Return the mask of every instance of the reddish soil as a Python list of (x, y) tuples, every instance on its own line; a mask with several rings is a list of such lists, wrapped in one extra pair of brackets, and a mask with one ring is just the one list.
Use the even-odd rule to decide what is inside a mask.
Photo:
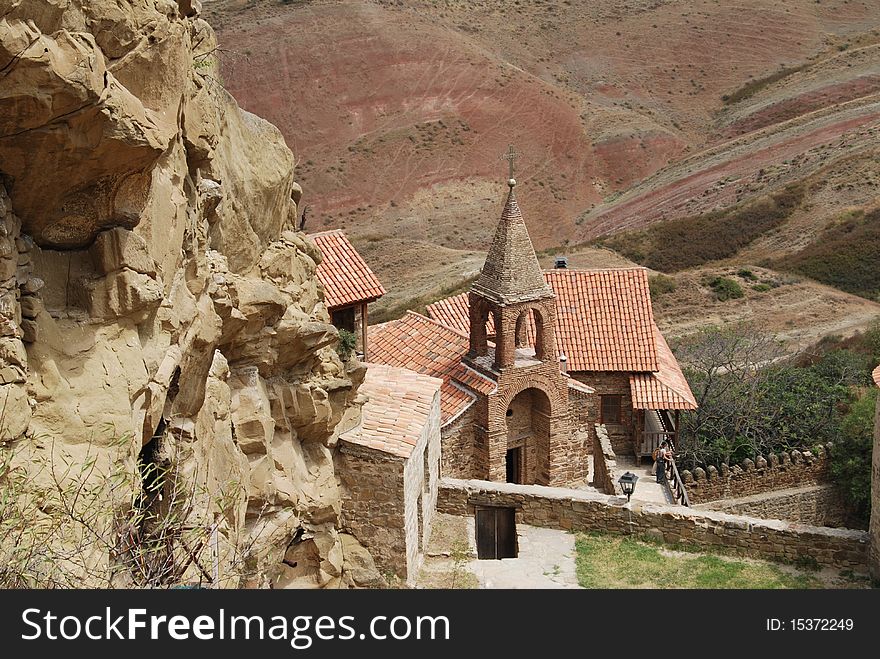
[[(520, 154), (516, 170), (520, 203), (536, 248), (561, 248), (605, 234), (746, 201), (789, 183), (815, 178), (834, 167), (834, 187), (828, 187), (777, 238), (764, 240), (753, 253), (784, 250), (789, 236), (815, 235), (842, 206), (876, 198), (873, 176), (866, 184), (880, 127), (880, 70), (878, 66), (880, 3), (843, 0), (737, 0), (594, 0), (563, 2), (512, 0), (204, 0), (204, 15), (219, 31), (223, 81), (242, 106), (278, 125), (298, 159), (298, 175), (309, 210), (309, 230), (344, 227), (386, 284), (388, 308), (451, 287), (475, 271), (497, 220), (508, 171), (501, 156), (511, 142)], [(721, 99), (782, 68), (797, 72), (757, 88), (738, 103), (726, 104)], [(698, 324), (699, 304), (689, 310)], [(587, 264), (602, 254), (580, 256)]]
[[(587, 239), (612, 232), (642, 227), (655, 222), (701, 212), (747, 199), (749, 192), (765, 192), (763, 184), (750, 191), (748, 184), (760, 179), (766, 170), (778, 166), (803, 165), (806, 172), (809, 164), (817, 165), (827, 159), (830, 150), (836, 158), (874, 142), (880, 123), (880, 104), (873, 103), (853, 110), (851, 116), (842, 120), (826, 119), (781, 137), (773, 136), (757, 141), (753, 148), (738, 155), (727, 157), (716, 150), (702, 161), (696, 157), (680, 168), (693, 173), (663, 172), (666, 181), (646, 185), (644, 193), (637, 190), (616, 204), (585, 218), (580, 239)], [(790, 176), (781, 181), (796, 180), (800, 177)]]
[(880, 91), (880, 75), (860, 76), (854, 80), (830, 85), (772, 104), (733, 123), (724, 130), (723, 137), (728, 138), (757, 130), (775, 124), (781, 123), (817, 110), (869, 95)]

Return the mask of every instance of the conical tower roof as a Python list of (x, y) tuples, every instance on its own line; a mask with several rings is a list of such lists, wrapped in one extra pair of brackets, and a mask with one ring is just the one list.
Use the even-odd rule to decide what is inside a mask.
[(472, 291), (499, 304), (503, 305), (553, 297), (553, 292), (545, 280), (514, 193), (515, 180), (511, 179), (509, 193), (486, 260), (480, 275), (472, 287)]

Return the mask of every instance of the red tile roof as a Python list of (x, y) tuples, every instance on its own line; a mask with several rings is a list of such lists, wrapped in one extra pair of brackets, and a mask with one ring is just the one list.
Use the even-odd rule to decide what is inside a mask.
[(461, 359), (468, 349), (468, 336), (415, 312), (409, 311), (404, 317), (367, 328), (371, 361), (403, 368), (442, 379), (441, 398), (441, 421), (444, 425), (455, 418), (475, 401), (475, 396), (470, 392), (491, 393), (496, 385), (493, 381), (462, 364)]
[(696, 401), (674, 355), (660, 331), (655, 324), (654, 331), (656, 340), (659, 368), (656, 372), (644, 373), (634, 373), (630, 375), (631, 395), (634, 409), (692, 410), (697, 408)]
[[(557, 348), (567, 356), (568, 371), (658, 371), (657, 347), (654, 338), (654, 321), (649, 292), (647, 272), (644, 268), (589, 270), (559, 269), (544, 271), (544, 276), (556, 295), (557, 325)], [(427, 311), (431, 317), (466, 335), (469, 325), (467, 293), (429, 305)]]
[(324, 260), (317, 266), (317, 275), (323, 286), (326, 306), (330, 309), (338, 308), (360, 302), (370, 302), (384, 295), (386, 291), (378, 279), (361, 256), (355, 249), (342, 230), (332, 230), (310, 235), (321, 252)]
[(880, 386), (880, 366), (879, 366), (872, 372), (873, 379), (875, 383), (879, 388)]
[(378, 364), (368, 364), (367, 373), (359, 391), (367, 395), (368, 399), (362, 409), (361, 425), (339, 436), (342, 440), (408, 459), (430, 419), (437, 395), (442, 385), (441, 379), (419, 374), (409, 370)]
[[(426, 306), (426, 312), (429, 317), (466, 335), (469, 333), (469, 301), (467, 293), (457, 295), (442, 299)], [(494, 323), (491, 314), (487, 323), (487, 334), (494, 334)]]

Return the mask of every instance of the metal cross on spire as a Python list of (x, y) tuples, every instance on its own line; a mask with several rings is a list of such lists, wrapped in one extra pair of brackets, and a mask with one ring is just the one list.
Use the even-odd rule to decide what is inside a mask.
[(515, 160), (519, 155), (514, 149), (513, 145), (509, 143), (508, 151), (501, 158), (509, 161), (509, 179), (508, 183), (512, 188), (515, 184), (514, 173), (514, 168)]

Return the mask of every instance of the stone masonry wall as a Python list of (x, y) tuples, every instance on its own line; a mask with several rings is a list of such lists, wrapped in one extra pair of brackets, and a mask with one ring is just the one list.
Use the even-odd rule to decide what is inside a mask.
[(404, 459), (340, 440), (336, 464), (338, 477), (343, 491), (341, 520), (342, 526), (356, 538), (369, 551), (380, 570), (406, 576), (407, 566), (407, 535), (405, 526)]
[(474, 432), (475, 406), (474, 404), (455, 420), (441, 428), (442, 456), (441, 472), (443, 477), (460, 478), (471, 478), (475, 476), (474, 447)]
[(604, 425), (596, 423), (593, 444), (593, 465), (594, 469), (593, 482), (594, 487), (603, 491), (607, 494), (622, 494), (622, 489), (617, 481), (619, 477), (617, 471), (616, 456), (613, 450)]
[(439, 486), (441, 448), (440, 443), (440, 407), (439, 390), (436, 394), (431, 414), (411, 455), (406, 461), (404, 467), (405, 534), (406, 540), (406, 572), (397, 574), (411, 584), (414, 583), (422, 562), (424, 549), (428, 544)]
[(692, 504), (722, 499), (730, 499), (777, 490), (826, 483), (828, 476), (828, 461), (826, 449), (820, 446), (817, 455), (807, 451), (799, 451), (783, 452), (779, 455), (771, 455), (766, 458), (758, 455), (754, 460), (746, 459), (739, 465), (730, 466), (723, 463), (720, 467), (710, 466), (705, 469), (699, 467), (691, 471), (685, 470), (680, 472)]
[(860, 569), (868, 566), (868, 532), (809, 526), (777, 520), (764, 520), (719, 512), (637, 502), (627, 507), (624, 498), (596, 493), (566, 489), (498, 483), (443, 479), (438, 500), (438, 512), (462, 516), (473, 514), (475, 505), (516, 507), (516, 523), (577, 531), (598, 531), (618, 534), (653, 535), (662, 534), (664, 541), (670, 543), (684, 543), (702, 548), (725, 547), (741, 555), (776, 560), (792, 560), (800, 556), (811, 556), (823, 566)]
[(594, 423), (598, 421), (598, 417), (591, 416), (596, 406), (595, 401), (591, 402), (596, 396), (582, 392), (570, 387), (569, 394), (570, 421), (572, 436), (582, 436), (587, 438), (586, 447), (586, 455), (591, 455), (593, 448), (593, 431)]
[(621, 432), (609, 432), (609, 436), (612, 441), (612, 447), (617, 455), (629, 455), (633, 453), (632, 439), (630, 434), (633, 422), (633, 413), (631, 391), (629, 383), (629, 373), (587, 372), (573, 372), (569, 375), (596, 390), (594, 395), (583, 397), (587, 415), (597, 423), (601, 421), (600, 417), (601, 395), (621, 395)]
[(697, 509), (714, 510), (769, 519), (780, 519), (818, 526), (853, 528), (859, 528), (858, 524), (853, 521), (837, 489), (831, 484), (786, 489), (753, 495), (736, 499), (723, 499), (696, 505)]

